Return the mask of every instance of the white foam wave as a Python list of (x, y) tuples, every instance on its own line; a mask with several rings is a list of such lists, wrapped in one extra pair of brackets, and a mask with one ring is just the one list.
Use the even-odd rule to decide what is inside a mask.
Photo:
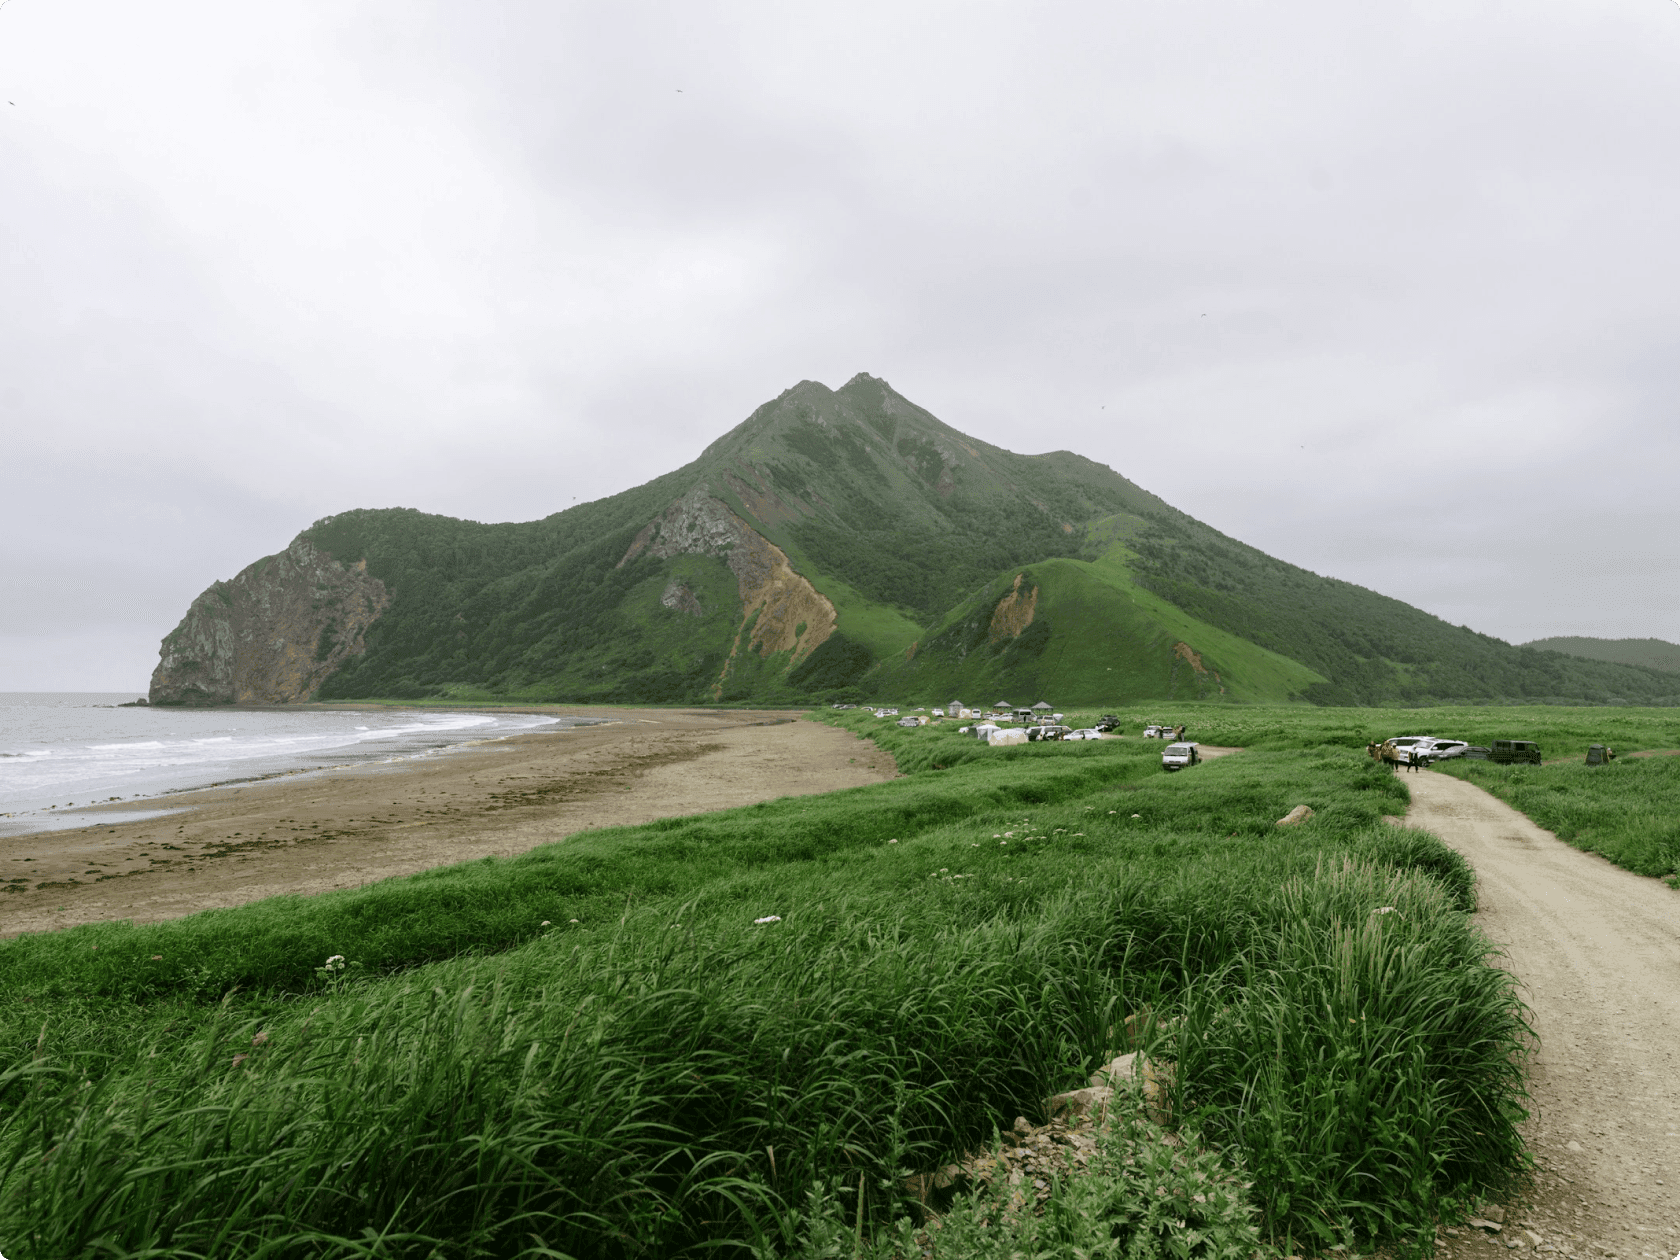
[[(52, 746), (21, 749), (0, 760), (0, 809), (40, 809), (89, 796), (139, 796), (294, 769), (308, 769), (369, 756), (397, 760), (460, 742), (469, 732), (475, 737), (505, 735), (557, 724), (560, 719), (543, 715), (476, 713), (277, 713), (241, 711), (132, 711), (114, 716), (98, 715), (86, 721), (105, 724), (105, 729), (88, 729), (81, 739), (46, 740)], [(133, 728), (144, 722), (154, 738), (88, 742), (85, 735), (114, 735)], [(9, 733), (33, 744), (34, 730), (15, 729)], [(372, 724), (350, 725), (349, 718), (374, 719)], [(0, 740), (9, 734), (0, 725)]]

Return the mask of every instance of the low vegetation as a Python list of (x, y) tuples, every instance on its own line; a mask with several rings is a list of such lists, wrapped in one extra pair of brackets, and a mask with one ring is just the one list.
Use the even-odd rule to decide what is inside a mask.
[[(153, 926), (99, 925), (0, 944), (0, 1239), (23, 1256), (665, 1256), (698, 1251), (790, 1255), (915, 1254), (904, 1178), (989, 1143), (1018, 1114), (1041, 1120), (1047, 1095), (1075, 1086), (1127, 1043), (1126, 1016), (1149, 1009), (1158, 1030), (1145, 1051), (1178, 1064), (1173, 1102), (1182, 1144), (1164, 1154), (1123, 1127), (1093, 1180), (1059, 1188), (1045, 1217), (1008, 1223), (982, 1201), (956, 1211), (939, 1254), (956, 1255), (960, 1232), (1062, 1250), (1099, 1243), (1133, 1255), (1248, 1256), (1256, 1240), (1311, 1253), (1370, 1239), (1426, 1240), (1437, 1211), (1496, 1192), (1521, 1170), (1523, 1010), (1469, 920), (1474, 875), (1438, 840), (1381, 823), (1406, 807), (1406, 787), (1340, 738), (1312, 738), (1164, 776), (1153, 740), (985, 749), (945, 728), (904, 731), (852, 712), (832, 720), (870, 728), (912, 774), (873, 787), (573, 838), (510, 860), (488, 860), (311, 899), (283, 899)], [(1194, 1237), (1163, 1219), (1157, 1199), (1224, 1195)], [(1301, 802), (1317, 811), (1306, 825), (1279, 829), (1275, 820)]]

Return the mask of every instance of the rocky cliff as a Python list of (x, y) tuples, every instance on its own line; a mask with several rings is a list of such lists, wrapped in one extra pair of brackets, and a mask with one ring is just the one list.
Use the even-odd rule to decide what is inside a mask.
[(195, 600), (180, 624), (162, 642), (160, 662), (151, 679), (149, 701), (155, 705), (280, 704), (311, 700), (322, 681), (347, 659), (363, 652), (365, 631), (390, 604), (385, 585), (367, 573), (365, 561), (347, 567), (300, 537), (281, 553), (257, 561), (229, 581), (215, 583)]
[[(748, 648), (765, 657), (778, 652), (791, 652), (790, 665), (803, 660), (834, 633), (837, 617), (833, 604), (796, 571), (786, 554), (699, 485), (681, 498), (639, 533), (617, 566), (621, 568), (644, 552), (664, 560), (683, 553), (722, 557), (737, 579), (742, 618), (714, 691), (714, 698), (722, 693), (745, 635)], [(680, 598), (668, 587), (666, 594), (667, 606), (676, 607)]]

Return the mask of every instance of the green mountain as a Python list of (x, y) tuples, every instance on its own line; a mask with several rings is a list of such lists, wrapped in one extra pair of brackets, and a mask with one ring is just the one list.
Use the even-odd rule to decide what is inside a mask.
[(1530, 649), (1555, 652), (1586, 659), (1634, 666), (1680, 674), (1680, 645), (1654, 638), (1636, 639), (1603, 639), (1588, 637), (1559, 636), (1531, 641), (1523, 646)]
[(712, 444), (691, 464), (632, 490), (529, 523), (487, 525), (401, 509), (355, 510), (317, 521), (284, 551), (205, 591), (165, 642), (152, 689), (153, 703), (240, 703), (342, 698), (494, 697), (583, 701), (799, 701), (830, 697), (1086, 703), (1191, 697), (1354, 704), (1521, 698), (1587, 702), (1674, 699), (1680, 680), (1656, 671), (1514, 648), (1372, 592), (1298, 569), (1217, 533), (1104, 466), (1068, 452), (1021, 456), (961, 434), (867, 374), (836, 390), (802, 381)]

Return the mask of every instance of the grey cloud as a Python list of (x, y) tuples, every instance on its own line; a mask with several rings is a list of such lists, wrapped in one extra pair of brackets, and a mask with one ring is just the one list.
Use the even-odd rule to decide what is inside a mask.
[(1105, 462), (1217, 527), (1291, 561), (1373, 587), (1504, 638), (1560, 633), (1680, 637), (1674, 594), (1676, 234), (1680, 213), (1680, 11), (1666, 4), (1117, 5), (852, 5), (821, 12), (772, 5), (316, 4), (260, 13), (195, 2), (139, 11), (107, 1), (14, 4), (0, 12), (0, 72), (18, 106), (0, 115), (0, 182), (13, 232), (1, 260), (7, 496), (0, 513), (13, 639), (0, 686), (73, 686), (61, 643), (122, 624), (137, 683), (190, 597), (331, 510), (401, 504), (482, 519), (529, 519), (668, 471), (792, 381), (877, 373), (954, 425), (1015, 450), (1073, 449)]

